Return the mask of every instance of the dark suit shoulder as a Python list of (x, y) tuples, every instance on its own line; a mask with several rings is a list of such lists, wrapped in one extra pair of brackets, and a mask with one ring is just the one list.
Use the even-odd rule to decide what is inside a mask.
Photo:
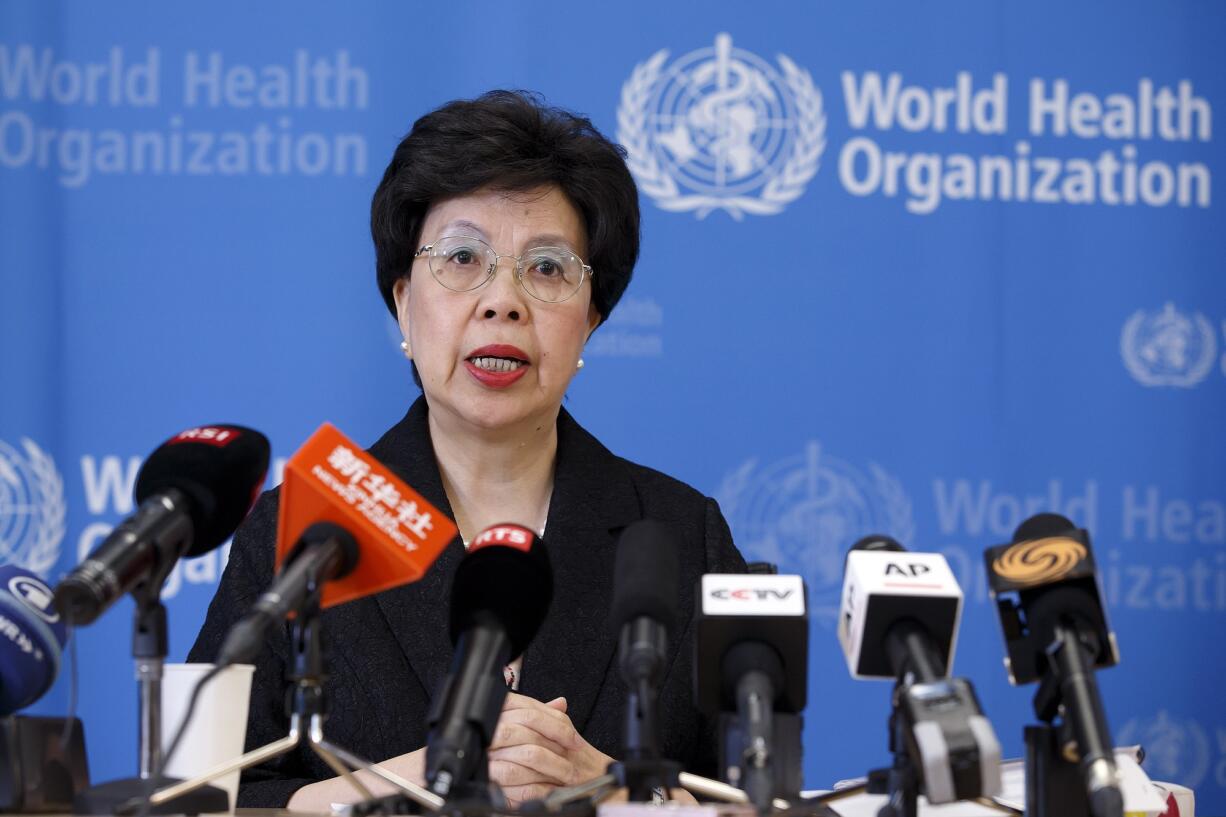
[(227, 562), (217, 591), (209, 606), (204, 623), (195, 643), (189, 653), (187, 660), (193, 662), (213, 662), (224, 637), (234, 623), (271, 584), (274, 575), (276, 534), (280, 494), (279, 487), (263, 493), (236, 532), (229, 548)]
[(640, 502), (643, 517), (656, 519), (679, 527), (687, 538), (700, 539), (705, 547), (705, 559), (704, 572), (744, 572), (746, 568), (744, 559), (734, 544), (731, 532), (716, 501), (688, 484), (653, 468), (636, 463), (614, 455), (633, 483)]

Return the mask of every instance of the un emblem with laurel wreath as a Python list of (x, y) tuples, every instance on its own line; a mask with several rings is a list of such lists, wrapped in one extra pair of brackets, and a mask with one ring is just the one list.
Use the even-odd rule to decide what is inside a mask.
[(1194, 719), (1175, 716), (1162, 708), (1154, 717), (1135, 717), (1127, 721), (1117, 734), (1117, 745), (1141, 744), (1145, 750), (1144, 767), (1152, 778), (1180, 783), (1194, 789), (1206, 778), (1211, 762), (1211, 748), (1210, 737), (1203, 726)]
[(1138, 310), (1127, 319), (1121, 332), (1120, 351), (1125, 367), (1135, 380), (1145, 386), (1189, 388), (1198, 384), (1209, 374), (1217, 358), (1216, 338), (1212, 324), (1201, 312), (1185, 315), (1168, 302), (1160, 311), (1154, 313)]
[(897, 479), (873, 462), (863, 471), (824, 453), (818, 441), (809, 441), (801, 454), (763, 465), (754, 457), (726, 475), (715, 496), (728, 520), (739, 548), (749, 559), (767, 561), (779, 566), (781, 571), (803, 575), (809, 587), (811, 618), (832, 629), (837, 620), (845, 555), (849, 547), (862, 536), (874, 533), (889, 534), (904, 542), (914, 539), (912, 505)]
[(664, 210), (679, 212), (694, 211), (699, 219), (716, 210), (723, 210), (739, 221), (746, 213), (772, 216), (799, 197), (817, 171), (825, 145), (826, 120), (821, 93), (808, 73), (783, 54), (777, 55), (778, 69), (752, 53), (733, 47), (730, 34), (720, 33), (712, 47), (696, 50), (667, 65), (668, 50), (661, 50), (635, 68), (623, 87), (618, 112), (618, 139), (627, 151), (627, 163), (642, 191)]
[(61, 543), (65, 533), (66, 508), (63, 481), (51, 457), (29, 438), (22, 438), (20, 442), (25, 455), (0, 439), (0, 564), (14, 564), (46, 578), (59, 559)]

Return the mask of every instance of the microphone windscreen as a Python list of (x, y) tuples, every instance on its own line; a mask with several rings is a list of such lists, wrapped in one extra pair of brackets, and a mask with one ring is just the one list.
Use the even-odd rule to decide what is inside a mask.
[(851, 554), (855, 552), (906, 552), (906, 548), (894, 538), (884, 534), (869, 534), (856, 541), (845, 555), (844, 564), (844, 574), (847, 569), (847, 561)]
[(194, 536), (186, 557), (200, 556), (218, 546), (233, 534), (252, 506), (263, 484), (270, 458), (270, 446), (266, 437), (257, 431), (237, 425), (212, 425), (189, 429), (171, 438), (151, 454), (138, 473), (134, 495), (138, 505), (153, 495), (171, 489), (177, 489), (187, 496)]
[(883, 534), (871, 534), (860, 539), (852, 546), (851, 551), (872, 551), (905, 552), (906, 548), (894, 538)]
[(786, 678), (783, 661), (777, 649), (766, 641), (746, 640), (733, 645), (725, 654), (721, 663), (722, 696), (725, 709), (734, 710), (736, 706), (736, 686), (739, 680), (751, 672), (755, 671), (764, 673), (770, 682), (776, 699), (768, 703), (773, 704), (786, 693)]
[(333, 574), (327, 577), (329, 581), (343, 579), (350, 575), (358, 565), (361, 553), (356, 539), (347, 529), (334, 523), (324, 521), (312, 524), (302, 534), (282, 563), (282, 568), (292, 563), (298, 555), (317, 544), (321, 544), (330, 540), (338, 547), (340, 561)]
[(5, 636), (0, 638), (0, 718), (9, 715), (33, 703), (50, 688), (58, 674), (61, 652), (67, 638), (67, 628), (52, 602), (53, 591), (36, 575), (14, 565), (0, 566), (0, 631)]
[(1077, 530), (1077, 526), (1069, 519), (1056, 513), (1041, 513), (1030, 517), (1022, 522), (1015, 531), (1012, 541), (1015, 543), (1071, 534)]
[(530, 530), (517, 524), (503, 524), (489, 527), (474, 539), (457, 569), (452, 589), (450, 613), (450, 633), (453, 644), (459, 640), (460, 635), (474, 625), (491, 623), (501, 626), (507, 634), (512, 658), (523, 654), (546, 618), (552, 598), (553, 582), (551, 566), (543, 542)]
[(1043, 588), (1042, 592), (1032, 594), (1028, 601), (1026, 612), (1027, 626), (1041, 644), (1046, 645), (1053, 641), (1056, 626), (1062, 623), (1082, 625), (1079, 634), (1083, 644), (1090, 650), (1096, 663), (1108, 645), (1095, 634), (1098, 629), (1107, 630), (1101, 604), (1093, 593), (1082, 587), (1067, 584)]
[(671, 638), (675, 636), (678, 616), (679, 572), (677, 547), (670, 531), (657, 520), (642, 519), (624, 528), (619, 540), (615, 560), (613, 597), (610, 622), (615, 639), (625, 624), (639, 617), (647, 617), (665, 626)]

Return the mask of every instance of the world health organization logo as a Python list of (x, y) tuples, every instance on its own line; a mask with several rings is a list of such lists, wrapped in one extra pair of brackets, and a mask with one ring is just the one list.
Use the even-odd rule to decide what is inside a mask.
[(1123, 362), (1130, 374), (1141, 384), (1150, 387), (1191, 387), (1202, 381), (1213, 367), (1216, 357), (1216, 338), (1213, 326), (1205, 316), (1198, 312), (1189, 316), (1178, 311), (1172, 303), (1167, 303), (1161, 311), (1152, 314), (1140, 309), (1128, 318), (1122, 330), (1120, 343)]
[(66, 507), (63, 490), (63, 482), (50, 456), (31, 440), (24, 438), (20, 441), (24, 455), (0, 439), (0, 564), (14, 564), (45, 577), (58, 560), (65, 529)]
[(1116, 745), (1140, 744), (1145, 750), (1144, 765), (1151, 778), (1179, 783), (1192, 789), (1203, 781), (1210, 765), (1210, 744), (1208, 736), (1202, 726), (1194, 720), (1173, 718), (1167, 711), (1161, 710), (1153, 718), (1135, 718), (1127, 722), (1117, 735)]
[(872, 532), (891, 535), (905, 543), (914, 538), (912, 506), (897, 479), (873, 462), (864, 472), (824, 453), (818, 441), (810, 441), (801, 453), (761, 467), (755, 457), (726, 475), (716, 495), (740, 549), (748, 558), (776, 563), (782, 572), (800, 573), (809, 584), (811, 617), (832, 628), (837, 615), (846, 552), (857, 539)]
[(739, 221), (744, 214), (773, 215), (800, 196), (817, 170), (825, 144), (826, 119), (821, 96), (809, 73), (784, 55), (777, 55), (778, 70), (755, 54), (733, 47), (731, 35), (722, 33), (716, 36), (714, 46), (693, 51), (666, 67), (667, 50), (662, 50), (637, 66), (623, 87), (618, 112), (618, 138), (627, 151), (627, 163), (643, 191), (665, 211), (695, 211), (699, 219), (720, 208)]

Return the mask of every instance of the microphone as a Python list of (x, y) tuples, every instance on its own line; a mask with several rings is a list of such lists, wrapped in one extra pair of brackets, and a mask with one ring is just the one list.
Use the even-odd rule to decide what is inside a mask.
[(253, 662), (258, 655), (267, 632), (293, 613), (299, 611), (310, 596), (323, 584), (348, 576), (357, 564), (359, 556), (358, 544), (349, 532), (337, 525), (320, 521), (307, 529), (283, 563), (282, 568), (269, 590), (265, 591), (246, 614), (231, 628), (218, 652), (217, 664), (223, 666)]
[(297, 610), (322, 587), (320, 607), (325, 608), (419, 579), (457, 533), (455, 525), (374, 457), (361, 449), (333, 426), (325, 422), (287, 462), (281, 489), (277, 542), (278, 574), (272, 585), (229, 631), (218, 653), (218, 664), (249, 663), (258, 655), (267, 632)]
[(853, 677), (861, 679), (877, 678), (896, 679), (904, 667), (896, 666), (897, 661), (912, 661), (926, 679), (944, 677), (952, 661), (962, 604), (962, 592), (944, 557), (934, 553), (911, 553), (890, 536), (874, 535), (859, 540), (847, 555), (838, 632), (838, 637)]
[(838, 635), (853, 678), (891, 678), (896, 680), (895, 713), (898, 737), (891, 740), (896, 756), (905, 750), (930, 802), (938, 804), (999, 794), (1001, 748), (989, 721), (984, 716), (971, 684), (964, 679), (947, 677), (955, 649), (963, 593), (942, 554), (909, 552), (890, 537), (875, 535), (859, 540), (847, 554)]
[(0, 566), (0, 718), (10, 715), (37, 701), (52, 685), (59, 671), (62, 649), (67, 639), (67, 626), (54, 607), (52, 591), (38, 576), (15, 565)]
[(552, 572), (545, 547), (532, 531), (515, 523), (490, 526), (473, 540), (456, 573), (451, 593), (450, 632), (455, 649), (451, 667), (433, 700), (428, 715), (426, 767), (427, 788), (443, 798), (453, 794), (488, 799), (486, 755), (507, 691), (502, 668), (525, 651), (547, 615), (553, 592)]
[(1057, 756), (1079, 758), (1081, 776), (1090, 811), (1097, 817), (1121, 817), (1123, 802), (1113, 746), (1094, 670), (1115, 665), (1119, 659), (1115, 635), (1108, 625), (1088, 533), (1058, 514), (1042, 513), (1025, 520), (1016, 530), (1011, 544), (990, 548), (985, 552), (990, 588), (996, 601), (1008, 654), (1006, 665), (1013, 685), (1042, 680), (1034, 702), (1036, 715), (1048, 724), (1062, 715), (1063, 721)]
[(68, 633), (64, 620), (53, 605), (53, 592), (38, 576), (15, 565), (0, 566), (0, 813), (70, 812), (75, 794), (89, 784), (82, 722), (76, 719), (13, 715), (42, 697), (56, 679)]
[(151, 454), (139, 471), (134, 492), (138, 510), (112, 531), (98, 548), (55, 587), (54, 603), (69, 625), (89, 625), (125, 594), (147, 581), (158, 586), (179, 558), (201, 556), (229, 538), (250, 509), (263, 483), (270, 456), (269, 442), (261, 433), (238, 425), (213, 425), (189, 429), (171, 438)]
[(619, 644), (619, 666), (621, 674), (629, 689), (624, 741), (626, 760), (650, 760), (659, 757), (659, 739), (656, 712), (659, 686), (666, 667), (669, 639), (677, 631), (679, 568), (676, 546), (672, 536), (661, 522), (644, 518), (626, 527), (620, 536), (615, 558), (613, 593), (610, 622)]
[[(167, 754), (167, 760), (179, 745), (202, 687), (228, 664), (253, 660), (259, 654), (268, 631), (293, 615), (291, 690), (286, 702), (291, 719), (290, 735), (246, 754), (230, 768), (243, 768), (285, 753), (303, 740), (338, 773), (361, 767), (391, 782), (419, 802), (420, 788), (328, 742), (322, 734), (327, 713), (326, 696), (319, 694), (325, 679), (325, 644), (319, 614), (322, 609), (420, 578), (455, 535), (455, 525), (368, 453), (359, 448), (334, 427), (325, 422), (286, 463), (280, 497), (276, 551), (279, 570), (270, 587), (231, 628), (218, 651), (216, 667), (195, 686), (185, 716)], [(120, 809), (154, 804), (163, 810), (192, 813), (217, 810), (196, 795), (217, 770), (190, 781), (173, 781), (154, 795), (144, 779), (135, 802), (124, 788)], [(91, 801), (90, 814), (114, 810), (108, 802), (101, 808)]]
[(725, 781), (741, 787), (762, 813), (769, 809), (774, 798), (793, 799), (801, 789), (801, 712), (806, 704), (808, 635), (805, 588), (800, 575), (726, 575), (710, 574), (702, 576), (696, 620), (695, 704), (708, 715), (720, 715), (721, 765)]

